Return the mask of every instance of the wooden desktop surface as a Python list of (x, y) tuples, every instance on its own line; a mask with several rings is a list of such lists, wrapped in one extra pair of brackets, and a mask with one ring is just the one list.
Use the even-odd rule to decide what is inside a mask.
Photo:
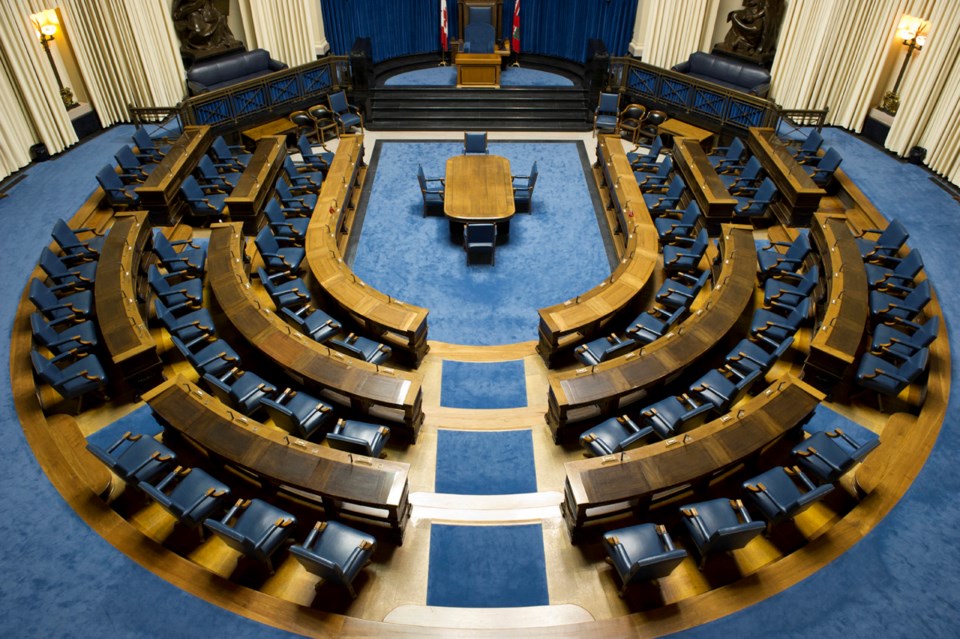
[(257, 219), (262, 219), (265, 206), (274, 193), (274, 185), (283, 167), (283, 161), (286, 155), (286, 147), (285, 138), (281, 136), (267, 136), (260, 139), (248, 164), (235, 187), (225, 200), (231, 220), (244, 220), (246, 233), (254, 235), (262, 225)]
[(707, 221), (728, 221), (733, 218), (737, 200), (731, 196), (726, 187), (707, 157), (706, 153), (697, 140), (689, 138), (675, 138), (673, 156), (675, 163)]
[(177, 139), (161, 161), (143, 184), (135, 189), (139, 197), (141, 206), (149, 210), (153, 220), (161, 221), (166, 224), (176, 223), (181, 208), (176, 206), (180, 187), (185, 179), (193, 172), (202, 157), (209, 149), (213, 137), (209, 126), (191, 126), (185, 126), (182, 134)]
[(696, 126), (674, 118), (671, 118), (666, 120), (658, 126), (658, 133), (677, 137), (690, 138), (695, 140), (708, 152), (712, 147), (714, 136), (714, 132), (706, 130)]
[(444, 206), (445, 215), (453, 221), (463, 223), (500, 222), (509, 220), (515, 212), (510, 164), (507, 158), (493, 155), (479, 154), (475, 155), (460, 155), (449, 158), (446, 163)]

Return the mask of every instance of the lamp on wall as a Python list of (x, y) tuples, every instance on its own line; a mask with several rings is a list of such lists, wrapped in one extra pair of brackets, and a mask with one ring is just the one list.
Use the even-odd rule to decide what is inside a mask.
[(926, 42), (926, 36), (921, 34), (929, 23), (922, 19), (904, 15), (898, 27), (897, 36), (907, 48), (907, 52), (903, 62), (893, 89), (885, 93), (881, 103), (880, 109), (892, 115), (896, 114), (900, 104), (899, 90), (905, 71), (914, 50), (921, 51)]
[(47, 11), (32, 16), (35, 28), (40, 41), (45, 51), (56, 79), (64, 105), (69, 110), (80, 105), (74, 101), (72, 89), (64, 86), (49, 46), (50, 41), (53, 40), (58, 29), (58, 21), (55, 14), (51, 11)]

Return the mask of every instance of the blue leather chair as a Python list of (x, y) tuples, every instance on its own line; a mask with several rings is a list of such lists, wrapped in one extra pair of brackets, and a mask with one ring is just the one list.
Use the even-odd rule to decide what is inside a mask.
[(289, 536), (296, 521), (294, 516), (260, 499), (242, 500), (236, 502), (221, 520), (207, 519), (203, 522), (205, 527), (215, 534), (230, 547), (246, 556), (263, 564), (272, 574), (273, 568), (270, 558), (283, 544)]
[(325, 173), (329, 170), (330, 164), (333, 160), (334, 154), (329, 152), (316, 153), (313, 148), (309, 140), (306, 136), (302, 135), (298, 137), (297, 146), (302, 158), (302, 162), (315, 170)]
[(487, 141), (487, 132), (464, 132), (463, 154), (488, 154)]
[(530, 170), (529, 175), (518, 175), (512, 176), (512, 181), (515, 210), (518, 212), (532, 212), (532, 196), (539, 173), (538, 164), (535, 160)]
[(642, 193), (650, 193), (660, 189), (667, 184), (671, 177), (673, 170), (673, 161), (671, 156), (667, 156), (660, 162), (655, 165), (655, 169), (651, 168), (652, 172), (634, 172), (635, 178)]
[(690, 504), (680, 509), (684, 524), (696, 548), (699, 559), (699, 567), (703, 567), (707, 556), (713, 552), (727, 552), (742, 548), (765, 529), (764, 522), (752, 520), (742, 501), (722, 498)]
[(225, 172), (221, 173), (216, 165), (208, 155), (202, 155), (198, 163), (196, 180), (203, 186), (212, 186), (217, 187), (228, 193), (231, 192), (238, 182), (243, 173), (234, 171), (232, 166), (224, 166)]
[(682, 272), (675, 272), (662, 284), (655, 297), (655, 301), (671, 309), (689, 308), (711, 275), (711, 271), (707, 269), (695, 275)]
[(873, 438), (860, 444), (838, 427), (832, 431), (822, 431), (814, 433), (791, 450), (797, 458), (801, 466), (824, 483), (834, 483), (843, 475), (880, 444), (879, 438)]
[(635, 339), (629, 334), (622, 337), (612, 333), (606, 336), (591, 341), (575, 348), (574, 353), (579, 361), (588, 366), (592, 366), (621, 356), (640, 347), (643, 344)]
[(341, 324), (322, 310), (315, 308), (307, 303), (296, 309), (289, 307), (281, 307), (281, 313), (289, 319), (302, 332), (317, 342), (324, 343), (342, 330)]
[(783, 355), (792, 343), (794, 338), (792, 336), (778, 343), (762, 342), (747, 338), (741, 340), (726, 356), (726, 362), (736, 364), (740, 368), (755, 368), (763, 373), (770, 369), (779, 357)]
[(187, 203), (189, 209), (193, 215), (199, 218), (221, 218), (226, 205), (225, 200), (229, 193), (218, 186), (209, 185), (201, 187), (194, 176), (188, 175), (181, 184), (180, 191)]
[(310, 303), (312, 299), (306, 283), (300, 277), (289, 277), (288, 272), (269, 274), (262, 268), (258, 268), (258, 274), (260, 281), (278, 309), (298, 308)]
[(390, 356), (391, 350), (388, 346), (367, 338), (357, 335), (354, 333), (350, 333), (343, 339), (331, 339), (329, 344), (332, 349), (373, 364), (379, 364), (387, 360)]
[(652, 143), (641, 153), (633, 152), (627, 152), (627, 158), (631, 166), (635, 170), (644, 170), (640, 168), (647, 165), (656, 164), (663, 148), (663, 143), (660, 136), (653, 137)]
[(155, 484), (145, 480), (139, 483), (140, 489), (169, 513), (175, 517), (179, 523), (191, 529), (204, 530), (200, 525), (203, 521), (223, 508), (231, 495), (230, 488), (201, 469), (177, 466)]
[(111, 207), (118, 209), (125, 209), (139, 205), (139, 197), (135, 191), (135, 185), (129, 185), (124, 183), (111, 165), (106, 164), (97, 172), (96, 177), (98, 183), (105, 193), (107, 200)]
[(595, 110), (593, 127), (594, 135), (599, 131), (613, 133), (617, 132), (619, 125), (619, 93), (600, 93), (598, 104)]
[(50, 322), (50, 326), (57, 326), (68, 323), (76, 323), (93, 316), (94, 312), (94, 303), (93, 292), (88, 290), (65, 294), (62, 298), (57, 296), (54, 291), (49, 288), (37, 278), (33, 278), (30, 283), (28, 297), (38, 311), (42, 313)]
[(76, 290), (90, 289), (94, 286), (98, 263), (96, 261), (67, 264), (53, 253), (47, 246), (42, 248), (39, 264), (50, 280), (57, 287), (64, 286), (69, 289)]
[(649, 406), (640, 412), (640, 418), (646, 424), (652, 427), (655, 433), (662, 439), (667, 439), (676, 435), (683, 430), (695, 427), (705, 420), (708, 412), (714, 408), (713, 404), (700, 397), (696, 397), (686, 393), (679, 395), (667, 397)]
[(931, 300), (931, 293), (929, 280), (923, 280), (904, 297), (899, 297), (876, 290), (870, 290), (869, 295), (869, 305), (871, 316), (877, 321), (888, 321), (896, 318), (911, 321), (916, 317)]
[(290, 189), (296, 193), (318, 194), (321, 190), (324, 177), (323, 173), (319, 171), (314, 171), (309, 165), (303, 164), (298, 164), (289, 156), (284, 157), (284, 172), (290, 185)]
[(663, 247), (663, 270), (668, 273), (683, 272), (691, 273), (695, 271), (699, 273), (698, 266), (706, 250), (709, 240), (706, 228), (701, 228), (696, 238), (676, 238), (675, 244), (668, 244)]
[(743, 487), (752, 501), (760, 511), (767, 522), (768, 529), (784, 521), (792, 519), (831, 492), (835, 487), (831, 484), (816, 486), (799, 467), (785, 467), (777, 466), (743, 483)]
[(675, 174), (672, 178), (670, 183), (663, 192), (659, 192), (652, 190), (645, 192), (642, 195), (649, 212), (655, 217), (674, 209), (678, 204), (685, 190), (686, 186), (682, 178), (679, 174)]
[(634, 447), (648, 438), (653, 432), (652, 426), (648, 425), (640, 426), (626, 414), (618, 417), (610, 418), (584, 432), (579, 439), (580, 445), (593, 456), (602, 456), (618, 453)]
[(819, 280), (819, 268), (814, 264), (806, 273), (802, 274), (785, 271), (767, 279), (764, 286), (764, 303), (768, 305), (774, 303), (790, 306), (796, 306), (809, 297)]
[(856, 375), (856, 381), (861, 386), (888, 396), (896, 396), (907, 386), (917, 380), (926, 369), (930, 351), (926, 348), (922, 348), (905, 360), (899, 363), (895, 363), (871, 353), (864, 353), (861, 357)]
[(391, 434), (389, 427), (356, 420), (347, 420), (340, 418), (330, 432), (325, 438), (330, 447), (350, 453), (376, 458), (380, 457), (381, 453)]
[(127, 432), (108, 448), (104, 449), (89, 441), (85, 447), (126, 483), (137, 485), (143, 481), (151, 481), (161, 476), (171, 468), (176, 460), (176, 454), (157, 440), (147, 436)]
[(765, 178), (758, 189), (751, 195), (733, 195), (738, 203), (735, 207), (735, 214), (739, 216), (750, 217), (760, 217), (765, 216), (770, 205), (778, 193), (778, 191), (770, 178)]
[(843, 161), (839, 151), (832, 147), (826, 150), (826, 153), (816, 162), (809, 162), (802, 165), (803, 169), (807, 172), (815, 183), (820, 186), (826, 186), (832, 178), (835, 171)]
[(703, 400), (711, 403), (716, 411), (721, 413), (725, 412), (744, 395), (762, 374), (762, 369), (752, 366), (741, 366), (733, 362), (726, 362), (721, 366), (709, 371), (698, 380), (690, 387), (689, 392)]
[(655, 225), (661, 244), (676, 243), (677, 240), (684, 240), (692, 238), (696, 232), (700, 220), (701, 212), (695, 200), (691, 200), (684, 211), (671, 211), (665, 212), (653, 221)]
[(495, 265), (495, 254), (497, 230), (495, 224), (466, 224), (464, 228), (464, 236), (463, 245), (466, 252), (468, 264), (475, 263), (476, 256), (488, 256), (490, 265)]
[(169, 150), (173, 146), (162, 141), (154, 140), (143, 127), (137, 127), (132, 136), (132, 140), (137, 148), (137, 154), (142, 161), (159, 162)]
[(714, 147), (708, 158), (712, 166), (718, 171), (723, 170), (731, 166), (736, 166), (741, 165), (741, 159), (745, 152), (746, 148), (742, 140), (738, 137), (734, 137), (730, 145), (723, 147)]
[(276, 425), (282, 429), (303, 439), (310, 439), (328, 423), (333, 418), (333, 411), (331, 406), (303, 392), (293, 390), (287, 388), (274, 398), (266, 397), (259, 400), (262, 406), (270, 416)]
[(216, 163), (228, 167), (232, 170), (242, 172), (246, 167), (253, 155), (244, 152), (242, 145), (228, 145), (222, 136), (218, 136), (212, 143), (209, 152)]
[[(31, 359), (34, 370), (44, 383), (48, 384), (65, 399), (77, 398), (104, 389), (107, 383), (107, 378), (103, 368), (96, 356), (88, 351), (69, 351), (50, 360), (35, 350), (31, 350)], [(58, 364), (62, 364), (63, 358), (77, 358), (61, 368)]]
[(762, 166), (759, 160), (756, 156), (751, 156), (743, 166), (744, 167), (736, 172), (730, 170), (720, 174), (720, 178), (729, 192), (733, 195), (741, 195), (750, 194), (751, 189), (756, 189), (761, 183)]
[(369, 563), (377, 545), (374, 537), (335, 521), (324, 522), (318, 521), (302, 545), (296, 544), (291, 547), (290, 552), (307, 571), (322, 578), (324, 582), (337, 584), (345, 588), (354, 599), (357, 594), (352, 583), (363, 567)]
[(311, 217), (317, 202), (317, 195), (313, 193), (304, 193), (295, 196), (291, 190), (285, 179), (282, 176), (277, 179), (276, 185), (276, 195), (282, 206), (283, 213), (288, 216), (293, 215), (300, 217)]
[(907, 286), (913, 283), (915, 278), (924, 267), (923, 260), (919, 249), (914, 249), (902, 258), (892, 256), (884, 258), (884, 264), (866, 262), (864, 266), (869, 287), (882, 290), (885, 284), (892, 284), (900, 286)]
[(307, 229), (309, 225), (310, 219), (303, 217), (294, 217), (290, 218), (286, 217), (279, 202), (274, 199), (270, 199), (266, 205), (264, 211), (268, 224), (273, 232), (277, 237), (287, 238), (299, 244), (304, 242)]
[(70, 325), (59, 332), (53, 328), (39, 312), (32, 312), (30, 318), (32, 335), (35, 342), (46, 348), (56, 356), (70, 352), (90, 351), (98, 345), (98, 339), (95, 323), (91, 321), (85, 321)]
[(363, 130), (363, 119), (360, 110), (356, 107), (348, 104), (344, 90), (338, 92), (329, 94), (328, 99), (331, 110), (342, 134), (354, 127), (359, 127), (362, 134)]
[(878, 324), (874, 329), (870, 350), (886, 359), (897, 358), (904, 360), (908, 359), (921, 349), (929, 346), (937, 337), (939, 325), (939, 316), (932, 316), (922, 325), (917, 323), (895, 318), (885, 323)]
[(155, 312), (158, 319), (161, 323), (172, 335), (176, 336), (185, 343), (190, 343), (202, 337), (212, 336), (215, 332), (213, 320), (209, 312), (206, 308), (191, 310), (181, 315), (175, 315), (174, 310), (167, 307), (161, 300), (157, 299), (154, 303)]
[(140, 183), (145, 181), (156, 167), (156, 163), (142, 164), (141, 161), (129, 145), (125, 145), (116, 152), (114, 156), (121, 170), (120, 178), (127, 184)]
[[(97, 260), (106, 238), (106, 234), (97, 233), (93, 228), (83, 228), (71, 229), (64, 220), (59, 219), (55, 222), (51, 236), (59, 247), (62, 253), (62, 259), (67, 261), (86, 260)], [(92, 234), (89, 239), (81, 240), (77, 234)]]
[(671, 537), (664, 526), (650, 523), (645, 523), (604, 533), (604, 546), (608, 555), (607, 560), (616, 570), (623, 585), (619, 592), (622, 597), (629, 585), (636, 583), (649, 581), (667, 576), (688, 556), (686, 551), (675, 547)]
[(815, 129), (809, 133), (800, 146), (796, 147), (788, 148), (788, 152), (793, 155), (797, 162), (802, 163), (810, 158), (817, 157), (817, 154), (824, 141), (823, 136)]
[[(757, 251), (757, 255), (761, 279), (764, 280), (769, 277), (785, 272), (798, 272), (804, 261), (810, 253), (812, 248), (807, 234), (803, 233), (790, 243), (780, 242), (771, 242)], [(781, 252), (777, 247), (786, 247), (786, 252)]]
[(199, 337), (192, 342), (186, 343), (175, 335), (171, 335), (171, 340), (191, 365), (195, 369), (201, 374), (222, 375), (233, 367), (241, 364), (239, 357), (233, 349), (225, 342), (212, 336)]
[[(202, 305), (203, 291), (203, 282), (198, 278), (188, 278), (172, 284), (168, 280), (159, 270), (155, 264), (151, 264), (148, 270), (148, 281), (152, 290), (168, 309), (179, 309), (187, 307), (198, 308)], [(174, 273), (170, 275), (175, 278), (180, 276)]]
[[(206, 256), (206, 245), (195, 243), (191, 240), (181, 240), (170, 242), (163, 233), (158, 230), (152, 236), (152, 249), (166, 271), (194, 277), (202, 277), (204, 272)], [(175, 247), (182, 247), (179, 251)]]
[(202, 378), (214, 396), (226, 405), (235, 407), (244, 414), (250, 416), (259, 408), (260, 400), (278, 391), (256, 373), (242, 370), (237, 367), (233, 367), (224, 373), (216, 375), (204, 374)]
[[(866, 261), (882, 261), (895, 256), (909, 237), (907, 230), (897, 219), (892, 219), (885, 229), (866, 229), (857, 234), (856, 239), (862, 258)], [(865, 236), (876, 236), (873, 240)]]
[(809, 297), (805, 299), (795, 306), (773, 303), (768, 307), (757, 309), (754, 313), (751, 321), (750, 330), (755, 339), (765, 342), (775, 350), (787, 339), (793, 337), (800, 325), (809, 314), (810, 306)]
[(483, 53), (492, 54), (495, 50), (496, 31), (492, 24), (484, 23), (479, 23), (471, 22), (463, 27), (464, 39), (463, 52), (468, 53)]
[(668, 332), (671, 327), (685, 314), (687, 309), (683, 307), (671, 309), (652, 307), (636, 318), (626, 330), (626, 334), (643, 345), (651, 343)]
[[(444, 209), (444, 178), (427, 178), (424, 173), (422, 165), (418, 164), (417, 176), (423, 200), (423, 213), (424, 217), (432, 213), (443, 215)], [(430, 188), (430, 184), (438, 184), (440, 188)]]
[[(289, 272), (294, 273), (298, 272), (305, 257), (305, 251), (303, 247), (294, 246), (288, 238), (278, 237), (274, 235), (270, 227), (264, 227), (257, 235), (255, 239), (256, 246), (264, 262), (267, 273)], [(287, 243), (287, 246), (281, 246), (281, 242)]]

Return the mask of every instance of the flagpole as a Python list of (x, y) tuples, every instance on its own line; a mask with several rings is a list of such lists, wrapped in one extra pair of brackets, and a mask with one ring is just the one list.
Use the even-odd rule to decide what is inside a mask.
[(519, 59), (520, 37), (519, 31), (520, 19), (520, 0), (515, 0), (511, 34), (511, 54), (513, 57), (513, 62), (510, 67), (520, 68)]
[(448, 44), (447, 1), (445, 0), (440, 0), (440, 29), (441, 51), (441, 58), (438, 66), (443, 67), (448, 66), (446, 59), (446, 52)]

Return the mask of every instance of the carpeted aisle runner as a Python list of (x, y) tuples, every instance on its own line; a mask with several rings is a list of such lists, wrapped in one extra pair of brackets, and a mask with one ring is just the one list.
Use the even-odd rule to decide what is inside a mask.
[(473, 431), (451, 430), (440, 428), (438, 432), (437, 459), (435, 478), (435, 493), (483, 495), (520, 494), (537, 492), (537, 485), (533, 451), (532, 434), (529, 429), (502, 431)]

